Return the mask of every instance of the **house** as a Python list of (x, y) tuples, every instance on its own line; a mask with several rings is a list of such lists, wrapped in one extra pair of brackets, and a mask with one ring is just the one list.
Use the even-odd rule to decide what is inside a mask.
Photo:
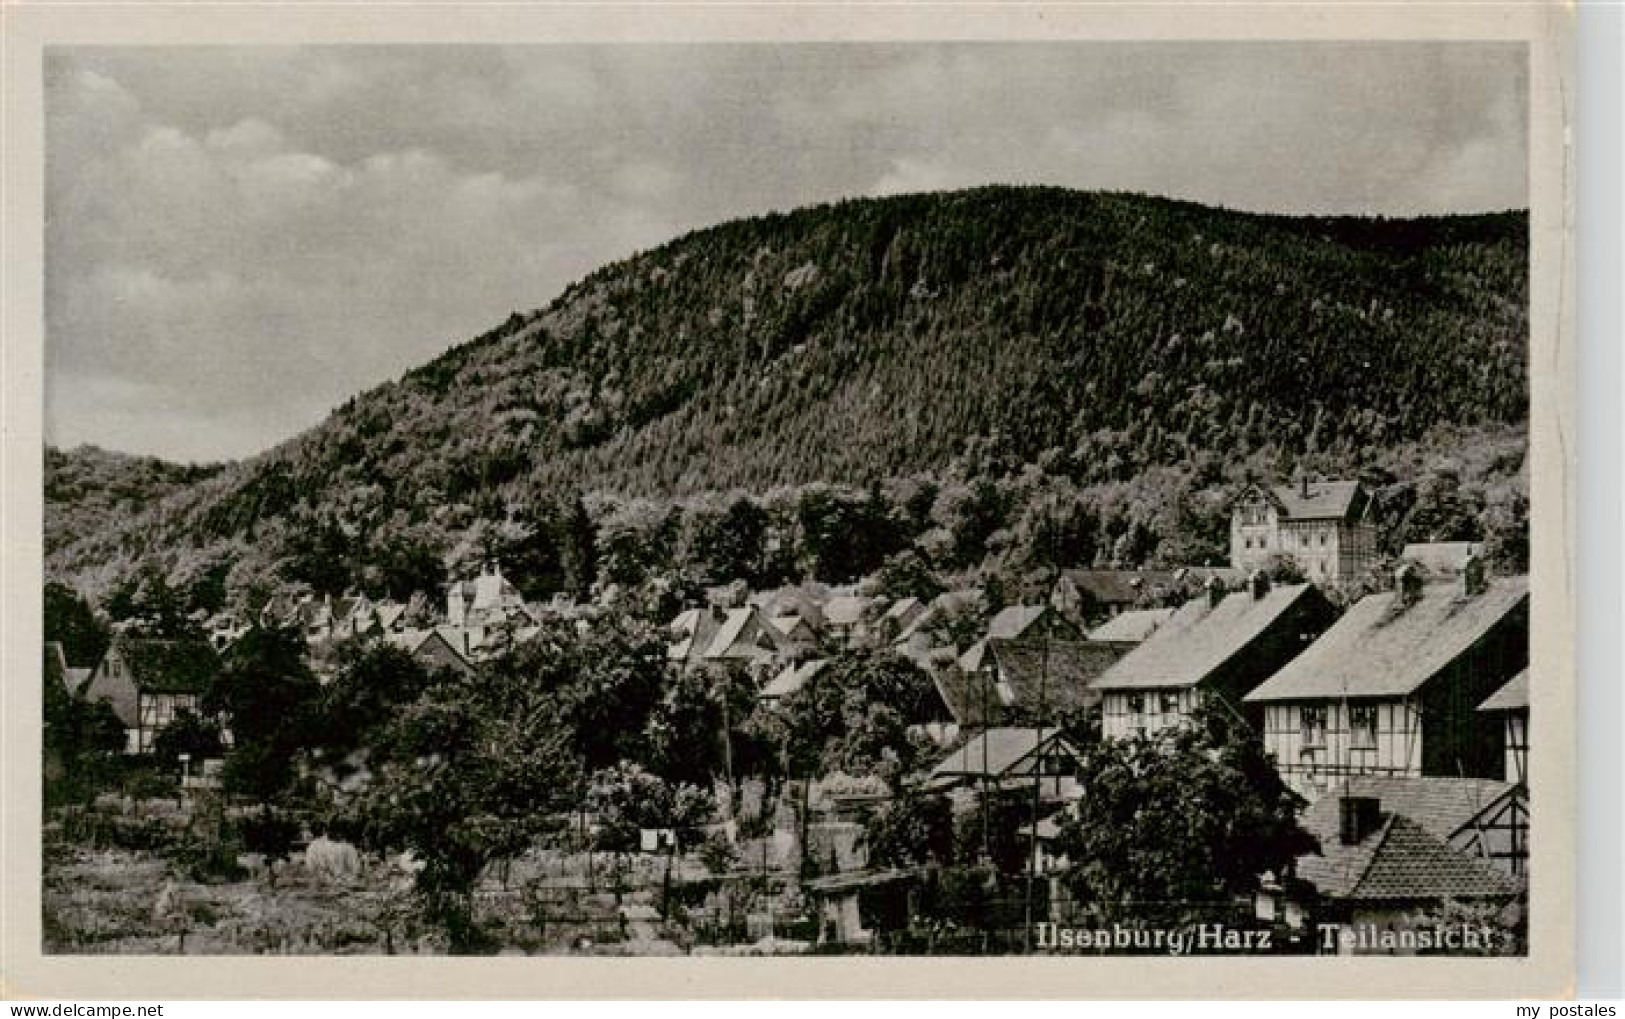
[(958, 615), (977, 614), (983, 611), (985, 600), (983, 592), (979, 587), (945, 592), (938, 596), (893, 639), (893, 647), (906, 656), (918, 659), (926, 656), (939, 644), (933, 632), (939, 624)]
[(721, 611), (710, 607), (686, 610), (673, 620), (668, 629), (672, 640), (668, 647), (668, 660), (682, 662), (689, 665), (743, 665), (759, 671), (775, 663), (793, 658), (797, 653), (797, 645), (769, 621), (757, 606), (748, 606)]
[(1332, 582), (1361, 575), (1377, 557), (1375, 526), (1370, 521), (1371, 497), (1358, 481), (1310, 481), (1306, 474), (1296, 485), (1269, 488), (1249, 482), (1232, 502), (1231, 566), (1247, 572), (1268, 568), (1276, 556), (1293, 558), (1311, 581)]
[(1295, 657), (1330, 625), (1336, 611), (1313, 584), (1274, 586), (1262, 573), (1254, 573), (1246, 590), (1227, 594), (1216, 577), (1209, 580), (1207, 593), (1182, 605), (1145, 640), (1098, 676), (1092, 685), (1102, 694), (1102, 733), (1105, 738), (1132, 738), (1183, 723), (1201, 702), (1212, 697), (1240, 714), (1244, 696)]
[(87, 702), (106, 701), (126, 728), (126, 754), (150, 753), (159, 732), (182, 710), (199, 711), (202, 695), (220, 670), (220, 660), (207, 641), (118, 638), (89, 676), (81, 694)]
[(818, 645), (818, 633), (803, 615), (792, 613), (770, 617), (770, 623), (785, 639), (798, 655), (812, 652)]
[(824, 632), (837, 644), (849, 646), (862, 642), (868, 635), (869, 627), (866, 615), (877, 600), (853, 593), (833, 596), (821, 607), (824, 624)]
[(935, 676), (939, 693), (960, 727), (975, 727), (1041, 719), (1049, 722), (1057, 712), (1093, 706), (1099, 699), (1088, 683), (1121, 655), (1115, 649), (1089, 644), (1075, 626), (1050, 605), (1006, 606), (989, 621), (986, 635), (961, 654), (952, 665)]
[(1087, 633), (1089, 642), (1117, 647), (1125, 652), (1142, 643), (1160, 626), (1173, 616), (1175, 610), (1171, 607), (1124, 611)]
[[(1417, 913), (1439, 908), (1446, 901), (1505, 908), (1521, 895), (1524, 881), (1457, 845), (1446, 832), (1462, 815), (1436, 816), (1423, 806), (1420, 818), (1402, 812), (1402, 808), (1417, 809), (1418, 802), (1367, 795), (1328, 796), (1305, 813), (1300, 823), (1319, 844), (1319, 851), (1301, 856), (1284, 879), (1267, 878), (1257, 898), (1258, 917), (1305, 929), (1319, 952), (1351, 954), (1410, 954), (1436, 947), (1469, 952), (1494, 945), (1453, 944), (1431, 945), (1422, 939), (1441, 936), (1441, 929), (1417, 920)], [(1465, 924), (1451, 929), (1452, 937), (1484, 937), (1481, 930)]]
[(1480, 705), (1477, 711), (1498, 714), (1503, 720), (1505, 761), (1503, 775), (1506, 780), (1528, 785), (1528, 730), (1529, 708), (1528, 668), (1521, 671)]
[(1456, 576), (1469, 557), (1480, 554), (1482, 543), (1466, 541), (1412, 543), (1404, 546), (1400, 556), (1401, 560), (1421, 566), (1425, 577), (1432, 578), (1442, 578)]
[(432, 672), (441, 669), (451, 669), (470, 676), (474, 671), (470, 659), (470, 652), (458, 646), (466, 637), (466, 630), (459, 635), (448, 636), (449, 626), (433, 629), (412, 629), (385, 633), (382, 638), (384, 642), (405, 652), (418, 660)]
[(1075, 797), (1077, 775), (1080, 764), (1078, 751), (1056, 728), (1016, 727), (995, 727), (982, 730), (936, 765), (925, 781), (925, 788), (934, 791), (963, 787), (979, 788), (991, 784), (1004, 788), (1030, 788), (1037, 778), (1041, 798), (1048, 800), (1069, 799)]
[(1299, 657), (1283, 666), (1244, 698), (1249, 706), (1262, 711), (1265, 750), (1273, 755), (1284, 781), (1311, 799), (1349, 775), (1504, 777), (1505, 755), (1500, 721), (1475, 709), (1528, 663), (1528, 585), (1526, 577), (1488, 578), (1477, 560), (1455, 583), (1424, 584), (1413, 567), (1403, 566), (1395, 574), (1395, 589), (1364, 597)]
[(1179, 582), (1173, 570), (1071, 569), (1062, 571), (1051, 594), (1051, 604), (1070, 618), (1086, 622), (1108, 619), (1130, 609), (1157, 602), (1173, 594)]
[(1305, 808), (1299, 824), (1307, 830), (1322, 837), (1338, 829), (1338, 800), (1348, 797), (1363, 797), (1379, 802), (1381, 810), (1405, 816), (1454, 849), (1512, 876), (1528, 873), (1528, 790), (1514, 783), (1488, 779), (1424, 776), (1416, 777), (1390, 777), (1370, 775), (1350, 777)]
[(530, 623), (537, 621), (527, 608), (523, 597), (516, 587), (502, 576), (499, 564), (488, 562), (482, 566), (480, 574), (473, 580), (453, 581), (447, 588), (447, 622), (453, 626), (487, 626), (506, 621), (517, 615), (524, 615)]

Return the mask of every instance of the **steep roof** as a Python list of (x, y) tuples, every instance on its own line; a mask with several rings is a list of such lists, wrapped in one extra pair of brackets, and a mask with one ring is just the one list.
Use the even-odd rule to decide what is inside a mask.
[(1464, 598), (1455, 584), (1425, 585), (1418, 600), (1400, 611), (1393, 591), (1375, 593), (1362, 599), (1302, 653), (1243, 699), (1253, 702), (1350, 697), (1390, 697), (1411, 694), (1440, 672), (1497, 625), (1527, 606), (1528, 583), (1525, 577), (1492, 578), (1481, 594)]
[(1418, 824), (1436, 838), (1447, 842), (1518, 789), (1513, 783), (1489, 779), (1424, 776), (1389, 777), (1365, 775), (1352, 777), (1334, 793), (1323, 795), (1307, 808), (1300, 819), (1301, 827), (1322, 840), (1337, 840), (1339, 825), (1339, 801), (1344, 795), (1378, 799), (1382, 812), (1402, 815)]
[(206, 640), (121, 639), (115, 647), (128, 668), (132, 680), (141, 691), (156, 693), (201, 693), (222, 667), (216, 652)]
[(1355, 508), (1362, 488), (1358, 481), (1313, 481), (1305, 485), (1277, 486), (1270, 490), (1271, 495), (1281, 508), (1286, 518), (1292, 520), (1347, 519)]
[(962, 671), (956, 664), (950, 663), (945, 666), (931, 670), (932, 679), (941, 698), (956, 722), (963, 727), (983, 726), (992, 718), (997, 718), (1003, 707), (998, 694), (990, 685), (985, 690), (983, 677)]
[(729, 610), (717, 629), (715, 635), (704, 649), (704, 657), (713, 659), (728, 657), (730, 652), (745, 633), (749, 624), (755, 619), (759, 624), (759, 631), (772, 643), (774, 652), (785, 649), (785, 639), (782, 633), (764, 620), (755, 606)]
[(1039, 745), (1059, 736), (1058, 730), (1051, 728), (1037, 729), (1031, 728), (1001, 727), (987, 729), (977, 734), (964, 745), (950, 754), (934, 767), (931, 773), (933, 779), (971, 775), (997, 777), (1009, 772), (1031, 755)]
[(1478, 711), (1504, 711), (1527, 710), (1529, 706), (1528, 668), (1521, 671), (1477, 707)]
[(1313, 832), (1321, 842), (1321, 852), (1298, 858), (1297, 875), (1315, 886), (1323, 897), (1360, 901), (1411, 901), (1418, 900), (1507, 898), (1516, 894), (1519, 886), (1513, 878), (1445, 844), (1418, 823), (1400, 814), (1390, 814), (1380, 826), (1354, 845), (1343, 845), (1335, 828), (1329, 833)]
[(1305, 599), (1321, 597), (1310, 584), (1272, 587), (1257, 599), (1248, 590), (1229, 594), (1214, 607), (1206, 597), (1193, 598), (1178, 609), (1146, 641), (1130, 651), (1096, 680), (1094, 686), (1100, 690), (1195, 686), (1266, 633), (1279, 620)]
[(1153, 609), (1132, 610), (1121, 613), (1088, 633), (1090, 641), (1122, 643), (1141, 643), (1174, 614), (1174, 608), (1157, 608)]
[(1008, 686), (1013, 706), (1037, 710), (1041, 700), (1046, 710), (1061, 711), (1091, 706), (1099, 701), (1101, 694), (1090, 685), (1092, 680), (1119, 658), (1119, 651), (1108, 646), (1076, 641), (1056, 640), (1043, 644), (989, 641), (989, 649), (997, 665), (1001, 680)]

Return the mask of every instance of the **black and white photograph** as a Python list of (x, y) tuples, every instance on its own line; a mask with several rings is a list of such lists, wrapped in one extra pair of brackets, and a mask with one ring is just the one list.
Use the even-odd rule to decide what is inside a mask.
[(1322, 957), (1473, 957), (1486, 972), (1528, 960), (1541, 825), (1537, 702), (1568, 680), (1566, 658), (1531, 654), (1532, 521), (1544, 513), (1532, 453), (1531, 46), (1486, 40), (953, 40), (51, 45), (43, 51), (43, 480), (38, 951), (67, 956), (1069, 957), (1073, 973), (1104, 957), (1279, 957), (1282, 970)]

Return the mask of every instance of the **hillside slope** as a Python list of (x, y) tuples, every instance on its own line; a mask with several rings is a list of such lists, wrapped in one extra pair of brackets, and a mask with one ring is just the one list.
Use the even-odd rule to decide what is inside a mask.
[(1151, 469), (1218, 461), (1226, 477), (1245, 469), (1282, 476), (1304, 461), (1322, 471), (1349, 471), (1445, 428), (1515, 432), (1527, 413), (1527, 221), (1522, 213), (1399, 221), (1265, 217), (1140, 196), (1031, 188), (985, 189), (841, 203), (723, 224), (602, 268), (541, 310), (522, 314), (395, 381), (353, 398), (316, 429), (161, 499), (145, 512), (54, 544), (48, 568), (70, 576), (111, 569), (157, 550), (229, 544), (240, 551), (321, 521), (360, 541), (381, 524), (457, 528), (563, 492), (600, 491), (665, 498), (721, 489), (765, 490), (820, 481), (862, 484), (911, 475), (1004, 476), (1032, 462), (1085, 486), (1126, 482)]

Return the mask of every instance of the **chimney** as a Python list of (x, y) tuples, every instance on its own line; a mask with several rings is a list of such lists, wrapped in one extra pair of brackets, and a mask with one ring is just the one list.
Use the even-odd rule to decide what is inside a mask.
[(1423, 584), (1422, 579), (1413, 565), (1406, 563), (1400, 566), (1395, 572), (1394, 579), (1394, 588), (1398, 596), (1399, 603), (1404, 607), (1414, 603), (1421, 598)]
[(1215, 608), (1221, 603), (1226, 595), (1222, 581), (1216, 576), (1212, 576), (1207, 581), (1205, 585), (1206, 596), (1210, 607)]
[(1374, 797), (1354, 796), (1344, 796), (1339, 799), (1339, 842), (1347, 846), (1356, 845), (1375, 830), (1381, 821), (1380, 800)]
[(1460, 575), (1461, 593), (1463, 597), (1472, 598), (1483, 593), (1487, 585), (1487, 571), (1484, 561), (1475, 551), (1470, 549), (1461, 569)]
[(1249, 591), (1253, 600), (1260, 600), (1269, 592), (1271, 585), (1270, 580), (1267, 574), (1261, 570), (1255, 570), (1250, 576), (1248, 580)]

